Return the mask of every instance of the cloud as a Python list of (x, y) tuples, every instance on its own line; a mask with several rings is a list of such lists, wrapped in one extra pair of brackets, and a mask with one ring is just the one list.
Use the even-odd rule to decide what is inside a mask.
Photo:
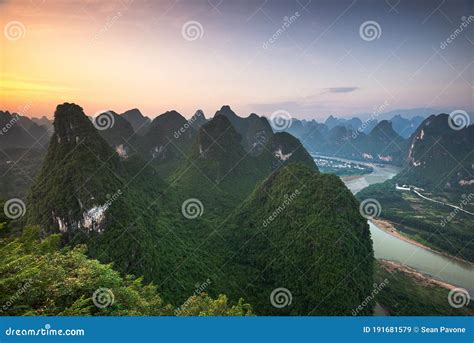
[(0, 85), (0, 90), (4, 91), (17, 92), (26, 92), (30, 93), (34, 92), (47, 93), (67, 93), (79, 90), (76, 88), (70, 87), (62, 84), (51, 81), (32, 78), (28, 79), (13, 77), (7, 75), (9, 74), (0, 74), (0, 78), (2, 79), (2, 83)]
[(323, 89), (326, 91), (323, 93), (348, 93), (353, 92), (360, 89), (359, 87), (330, 87), (332, 88), (327, 88)]

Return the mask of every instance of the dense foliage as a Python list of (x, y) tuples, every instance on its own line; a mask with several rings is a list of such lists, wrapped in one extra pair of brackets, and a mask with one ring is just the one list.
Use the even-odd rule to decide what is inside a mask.
[[(279, 315), (347, 315), (353, 307), (356, 307), (369, 292), (372, 284), (373, 263), (373, 254), (368, 225), (358, 212), (355, 199), (339, 178), (333, 175), (316, 173), (303, 166), (297, 165), (290, 165), (271, 175), (252, 195), (243, 205), (235, 216), (235, 222), (228, 231), (228, 241), (233, 243), (237, 262), (236, 271), (246, 283), (241, 283), (241, 288), (245, 287), (245, 295), (252, 302), (257, 313)], [(274, 307), (265, 296), (278, 287), (287, 288), (292, 294), (292, 305), (285, 308), (279, 309)], [(370, 305), (361, 314), (371, 314)]]
[[(144, 285), (142, 279), (128, 275), (123, 277), (109, 265), (103, 264), (86, 256), (86, 246), (78, 246), (71, 248), (59, 249), (59, 235), (53, 234), (41, 240), (39, 227), (26, 227), (22, 236), (15, 239), (5, 239), (0, 242), (0, 257), (2, 261), (0, 268), (0, 292), (1, 314), (7, 315), (175, 315), (175, 307), (165, 303), (157, 292), (157, 287), (152, 284)], [(234, 305), (230, 305), (224, 295), (220, 295), (217, 299), (213, 299), (203, 292), (189, 298), (179, 315), (252, 315), (250, 306), (241, 300)]]

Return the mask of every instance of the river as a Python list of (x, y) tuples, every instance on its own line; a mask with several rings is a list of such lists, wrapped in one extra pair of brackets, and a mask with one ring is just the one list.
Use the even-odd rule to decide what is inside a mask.
[[(369, 222), (375, 257), (378, 259), (392, 260), (410, 267), (437, 280), (446, 282), (467, 289), (472, 297), (474, 296), (474, 264), (450, 258), (449, 257), (418, 246), (391, 235), (381, 229), (374, 224)], [(371, 184), (379, 183), (391, 178), (399, 172), (400, 168), (392, 166), (365, 163), (373, 167), (373, 172), (356, 179), (345, 181), (346, 185), (354, 194)], [(361, 162), (330, 157), (329, 158), (357, 163)]]

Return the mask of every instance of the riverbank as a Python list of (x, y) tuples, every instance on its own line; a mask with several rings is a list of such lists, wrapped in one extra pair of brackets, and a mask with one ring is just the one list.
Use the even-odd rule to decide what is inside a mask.
[(343, 182), (347, 182), (363, 178), (366, 174), (362, 175), (358, 175), (342, 176), (340, 177)]
[(449, 283), (441, 281), (434, 279), (427, 275), (423, 274), (412, 268), (394, 261), (385, 260), (381, 259), (383, 260), (379, 260), (381, 265), (390, 272), (399, 271), (404, 273), (408, 275), (413, 279), (420, 284), (424, 286), (431, 285), (438, 286), (450, 290), (454, 289), (458, 287)]
[[(369, 225), (373, 244), (374, 254), (377, 260), (377, 266), (379, 260), (387, 260), (401, 262), (422, 274), (436, 279), (441, 282), (445, 282), (468, 290), (474, 300), (474, 264), (459, 258), (445, 254), (430, 247), (424, 241), (418, 242), (401, 230), (397, 231), (391, 222), (384, 220), (375, 222), (369, 220)], [(379, 283), (387, 276), (391, 276), (393, 280), (379, 303), (385, 309), (390, 309), (390, 315), (426, 315), (430, 314), (443, 315), (447, 313), (458, 316), (460, 312), (454, 311), (450, 306), (446, 307), (446, 289), (439, 287), (431, 287), (431, 290), (425, 290), (407, 274), (398, 271), (391, 274), (384, 268), (380, 267)], [(346, 177), (342, 179), (351, 192), (355, 194), (372, 184), (382, 183), (391, 178), (399, 172), (398, 168), (387, 166), (383, 168), (374, 165), (374, 173), (354, 178), (349, 182)], [(433, 308), (426, 309), (427, 304), (435, 304), (439, 304), (443, 311)], [(395, 276), (400, 276), (401, 280), (397, 281)], [(426, 311), (420, 310), (425, 307)], [(418, 310), (414, 308), (415, 304)]]
[(466, 260), (460, 258), (456, 256), (454, 256), (442, 251), (436, 250), (410, 237), (408, 237), (396, 229), (393, 223), (387, 220), (381, 219), (373, 219), (375, 218), (369, 220), (381, 230), (397, 238), (406, 242), (440, 255), (442, 255), (448, 258), (456, 260), (467, 264), (474, 265), (474, 264)]
[[(376, 301), (378, 305), (376, 314), (380, 313), (380, 308), (382, 308), (391, 316), (472, 316), (474, 313), (474, 306), (463, 298), (457, 300), (464, 301), (463, 306), (452, 306), (451, 300), (453, 290), (459, 287), (447, 282), (434, 279), (428, 275), (408, 266), (393, 261), (380, 259), (376, 261), (374, 280), (379, 285), (383, 283), (384, 287), (382, 287), (376, 297)], [(458, 290), (455, 294), (464, 294)]]

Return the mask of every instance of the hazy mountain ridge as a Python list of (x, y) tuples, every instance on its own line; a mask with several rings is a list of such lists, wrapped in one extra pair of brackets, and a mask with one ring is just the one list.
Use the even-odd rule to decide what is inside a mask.
[(139, 109), (135, 108), (134, 109), (128, 110), (120, 115), (125, 119), (132, 125), (133, 129), (136, 133), (140, 135), (144, 135), (146, 132), (151, 122), (151, 119), (145, 116), (141, 113)]
[(397, 177), (398, 182), (415, 184), (421, 187), (428, 187), (431, 189), (449, 190), (462, 189), (466, 192), (470, 190), (474, 189), (474, 179), (472, 176), (474, 169), (474, 125), (466, 127), (454, 129), (449, 125), (449, 114), (440, 114), (438, 115), (433, 115), (423, 121), (411, 138), (409, 148), (406, 157), (408, 165)]
[(361, 128), (355, 130), (349, 125), (335, 125), (330, 129), (324, 124), (313, 122), (302, 124), (296, 122), (296, 129), (292, 128), (295, 122), (286, 131), (293, 133), (301, 140), (307, 149), (314, 153), (325, 155), (344, 157), (350, 159), (361, 160), (384, 163), (403, 164), (407, 143), (393, 128), (392, 122), (385, 120), (376, 123), (374, 127), (366, 135)]
[(111, 120), (111, 126), (103, 129), (97, 124), (96, 125), (99, 133), (116, 152), (123, 158), (127, 158), (134, 150), (134, 144), (136, 140), (135, 132), (131, 124), (122, 116), (113, 111), (109, 110), (107, 112), (100, 114), (96, 118), (92, 119), (97, 123), (100, 123), (101, 117), (104, 117), (104, 120)]
[(3, 148), (42, 148), (47, 146), (50, 134), (49, 133), (47, 127), (39, 125), (29, 118), (20, 114), (0, 111), (0, 146)]

